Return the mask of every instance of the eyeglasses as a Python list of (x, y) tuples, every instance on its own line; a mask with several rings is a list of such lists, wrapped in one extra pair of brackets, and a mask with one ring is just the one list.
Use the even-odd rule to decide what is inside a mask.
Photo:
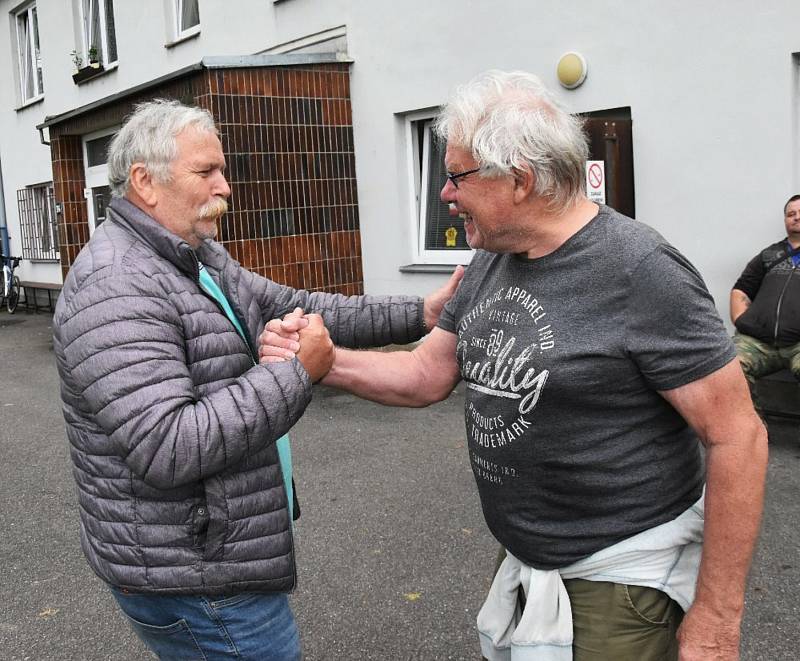
[(476, 168), (456, 173), (446, 173), (447, 178), (453, 185), (458, 190), (458, 180), (463, 178), (471, 174), (476, 173), (483, 169), (481, 166)]

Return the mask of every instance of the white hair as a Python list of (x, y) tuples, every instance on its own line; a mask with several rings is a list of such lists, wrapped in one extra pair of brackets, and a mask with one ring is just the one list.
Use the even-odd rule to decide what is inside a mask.
[(139, 162), (143, 164), (156, 182), (167, 183), (170, 179), (170, 165), (177, 155), (176, 135), (189, 126), (196, 126), (199, 130), (218, 133), (213, 118), (207, 110), (184, 105), (176, 100), (156, 99), (136, 105), (133, 112), (111, 142), (108, 151), (108, 178), (113, 197), (122, 197), (128, 192), (130, 185), (130, 171), (133, 164)]
[(512, 174), (514, 170), (529, 167), (535, 176), (535, 194), (548, 198), (548, 209), (558, 212), (568, 209), (585, 193), (585, 164), (588, 157), (588, 147), (582, 120), (566, 111), (536, 75), (521, 71), (508, 72), (492, 70), (480, 75), (456, 89), (436, 120), (435, 131), (441, 139), (469, 151), (482, 168), (485, 177)]

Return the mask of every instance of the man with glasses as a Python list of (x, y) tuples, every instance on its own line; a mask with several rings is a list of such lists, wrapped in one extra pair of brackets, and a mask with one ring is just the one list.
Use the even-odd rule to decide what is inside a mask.
[[(588, 149), (580, 120), (565, 111), (534, 75), (491, 71), (456, 91), (437, 121), (437, 132), (447, 143), (445, 162), (449, 175), (440, 196), (464, 217), (468, 244), (477, 251), (454, 298), (446, 305), (438, 326), (413, 353), (384, 354), (337, 349), (334, 365), (322, 382), (388, 405), (424, 406), (447, 397), (460, 379), (466, 382), (465, 416), (470, 459), (488, 526), (506, 551), (478, 620), (481, 649), (487, 659), (538, 658), (589, 661), (677, 659), (737, 659), (745, 581), (760, 520), (767, 452), (765, 430), (753, 410), (735, 352), (701, 277), (688, 261), (654, 230), (586, 198), (583, 181)], [(292, 335), (306, 323), (297, 315), (270, 322), (261, 338), (264, 362), (292, 356)], [(705, 475), (699, 443), (706, 446)]]
[(800, 276), (796, 273), (800, 260), (800, 195), (792, 195), (784, 206), (784, 221), (787, 237), (765, 248), (749, 262), (732, 289), (730, 299), (730, 314), (737, 331), (734, 340), (738, 356), (754, 396), (756, 379), (788, 367), (796, 378), (800, 378), (800, 285)]

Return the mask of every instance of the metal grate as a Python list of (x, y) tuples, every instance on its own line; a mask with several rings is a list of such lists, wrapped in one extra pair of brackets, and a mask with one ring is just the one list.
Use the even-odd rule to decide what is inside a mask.
[(22, 254), (23, 258), (40, 261), (59, 261), (59, 248), (58, 229), (53, 188), (51, 183), (41, 185), (31, 186), (17, 191), (17, 198), (21, 230)]

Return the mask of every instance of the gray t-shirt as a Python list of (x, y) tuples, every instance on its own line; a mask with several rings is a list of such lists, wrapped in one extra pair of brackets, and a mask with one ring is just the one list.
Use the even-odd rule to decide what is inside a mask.
[(708, 375), (734, 359), (734, 350), (701, 276), (688, 261), (653, 229), (602, 206), (599, 215), (550, 255), (531, 260), (514, 255), (477, 251), (455, 297), (448, 303), (438, 326), (458, 335), (457, 358), (466, 387), (465, 414), (469, 453), (487, 523), (497, 539), (524, 563), (543, 569), (562, 567), (642, 531), (675, 518), (699, 497), (704, 479), (698, 437), (657, 391), (673, 389)]

